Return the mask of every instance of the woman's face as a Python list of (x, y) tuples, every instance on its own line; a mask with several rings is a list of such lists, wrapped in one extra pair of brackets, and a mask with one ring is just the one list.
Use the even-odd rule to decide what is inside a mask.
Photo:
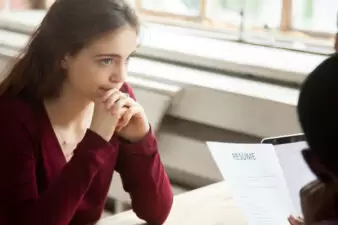
[(114, 31), (107, 33), (94, 41), (83, 49), (77, 54), (73, 56), (66, 56), (61, 66), (67, 71), (67, 78), (64, 85), (69, 89), (86, 98), (93, 100), (101, 95), (106, 91), (113, 88), (120, 89), (125, 81), (127, 73), (128, 60), (135, 51), (137, 47), (137, 34), (135, 30), (129, 26), (124, 26)]

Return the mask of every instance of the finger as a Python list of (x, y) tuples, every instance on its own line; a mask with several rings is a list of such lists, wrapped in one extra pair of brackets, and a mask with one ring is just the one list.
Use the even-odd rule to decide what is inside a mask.
[(127, 100), (123, 102), (125, 104), (122, 106), (127, 107), (139, 107), (139, 104), (132, 99), (133, 98), (128, 97), (124, 98)]
[(123, 128), (123, 127), (127, 126), (127, 125), (133, 116), (141, 112), (141, 111), (140, 107), (131, 107), (126, 110), (128, 111), (126, 111), (121, 119), (121, 124), (119, 128)]
[(108, 109), (112, 116), (114, 116), (118, 119), (120, 117), (121, 111), (123, 107), (121, 102), (120, 101), (116, 101), (118, 102), (113, 103), (113, 105)]
[(301, 224), (304, 223), (304, 219), (302, 217), (298, 216), (297, 219)]
[(133, 117), (141, 112), (143, 110), (139, 107), (135, 106), (134, 107), (128, 108), (128, 109), (125, 114), (124, 114), (122, 119), (123, 121), (123, 126), (126, 126), (128, 124), (132, 117)]
[(293, 217), (289, 217), (288, 220), (290, 225), (296, 225)]
[(291, 225), (302, 225), (302, 222), (292, 216), (291, 215), (288, 219), (288, 220), (290, 224)]
[(117, 131), (121, 130), (124, 126), (123, 127), (124, 121), (123, 123), (123, 118), (125, 114), (128, 110), (130, 108), (122, 107), (121, 111), (120, 112), (120, 116), (118, 118), (118, 123), (115, 130)]
[(121, 107), (122, 108), (129, 108), (128, 99), (124, 98), (121, 98), (117, 100), (114, 104), (118, 103)]
[(128, 108), (123, 107), (120, 109), (119, 118), (118, 116), (119, 122), (120, 125), (122, 120), (122, 119), (124, 115), (128, 110)]
[(120, 102), (122, 106), (125, 104), (123, 101), (125, 98), (125, 96), (120, 92), (115, 92), (106, 100), (105, 104), (106, 102), (106, 108), (109, 109), (115, 104), (115, 103)]
[(108, 100), (107, 99), (115, 93), (119, 92), (120, 91), (116, 89), (112, 89), (110, 90), (105, 92), (104, 95), (103, 95), (101, 100), (104, 102)]

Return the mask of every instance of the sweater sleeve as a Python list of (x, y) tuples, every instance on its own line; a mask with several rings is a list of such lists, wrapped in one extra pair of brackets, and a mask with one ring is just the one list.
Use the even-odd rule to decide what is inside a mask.
[[(125, 191), (129, 193), (131, 197), (133, 210), (139, 218), (143, 219), (149, 224), (156, 225), (163, 224), (167, 217), (171, 209), (173, 201), (173, 194), (171, 188), (170, 182), (161, 161), (158, 151), (157, 141), (151, 129), (144, 138), (138, 142), (134, 143), (120, 142), (119, 156), (117, 160), (116, 169), (120, 174)], [(135, 99), (134, 92), (129, 88), (128, 92), (131, 97)]]
[(173, 195), (168, 177), (163, 167), (157, 148), (156, 140), (154, 138), (150, 130), (149, 133), (144, 139), (137, 143), (127, 144), (120, 144), (119, 156), (117, 161), (116, 170), (120, 173), (123, 185), (125, 191), (129, 193), (131, 197), (133, 210), (139, 218), (145, 220), (148, 224), (155, 225), (163, 224), (169, 214), (173, 200)]
[(0, 147), (1, 151), (0, 164), (0, 176), (1, 180), (0, 191), (0, 224), (10, 224), (17, 225), (21, 224), (30, 225), (68, 225), (77, 209), (91, 182), (106, 158), (113, 154), (117, 155), (117, 151), (112, 149), (111, 145), (94, 132), (87, 130), (86, 134), (75, 150), (75, 153), (71, 161), (64, 167), (59, 176), (54, 182), (49, 185), (48, 189), (39, 195), (37, 188), (35, 151), (37, 147), (29, 131), (24, 123), (13, 118), (1, 116), (0, 119)]

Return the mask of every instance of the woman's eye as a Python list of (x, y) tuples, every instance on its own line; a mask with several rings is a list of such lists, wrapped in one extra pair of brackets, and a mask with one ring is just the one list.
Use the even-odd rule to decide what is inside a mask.
[(113, 61), (113, 59), (109, 58), (105, 59), (100, 60), (103, 65), (108, 65), (112, 63)]

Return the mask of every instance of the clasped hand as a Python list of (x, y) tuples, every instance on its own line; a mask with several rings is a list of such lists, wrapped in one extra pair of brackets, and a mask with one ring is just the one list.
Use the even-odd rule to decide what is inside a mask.
[(127, 95), (116, 89), (111, 90), (106, 92), (101, 98), (96, 100), (94, 110), (92, 121), (90, 128), (92, 130), (103, 137), (105, 140), (109, 141), (114, 133), (127, 140), (131, 142), (135, 142), (143, 138), (149, 131), (149, 123), (142, 106)]

